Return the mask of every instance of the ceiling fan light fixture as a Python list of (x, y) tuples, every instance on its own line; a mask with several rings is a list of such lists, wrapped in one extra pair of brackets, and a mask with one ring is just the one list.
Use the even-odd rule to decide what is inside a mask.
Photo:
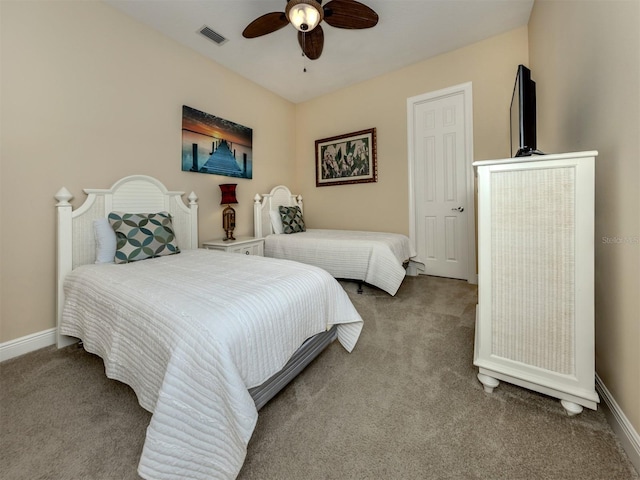
[(293, 26), (300, 32), (310, 32), (322, 21), (324, 13), (321, 4), (314, 0), (290, 0), (287, 4), (285, 11), (287, 17)]
[(356, 30), (374, 27), (378, 22), (378, 14), (369, 7), (356, 0), (328, 0), (323, 8), (321, 4), (322, 0), (287, 0), (285, 12), (277, 11), (265, 14), (252, 21), (242, 32), (244, 38), (256, 38), (274, 32), (291, 24), (298, 30), (297, 37), (304, 56), (312, 60), (318, 59), (322, 53), (324, 42), (324, 35), (323, 26), (319, 24), (324, 20), (329, 25), (336, 28)]

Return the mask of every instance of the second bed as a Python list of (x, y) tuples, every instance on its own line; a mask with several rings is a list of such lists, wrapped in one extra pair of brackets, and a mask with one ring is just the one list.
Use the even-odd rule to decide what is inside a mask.
[(279, 234), (278, 220), (280, 216), (279, 207), (298, 207), (302, 215), (302, 196), (293, 196), (287, 187), (280, 185), (271, 190), (270, 194), (256, 195), (254, 199), (254, 233), (257, 238), (265, 237), (264, 252), (265, 256), (296, 261), (319, 267), (327, 271), (335, 278), (361, 281), (377, 287), (392, 295), (396, 294), (406, 274), (406, 264), (416, 254), (408, 236), (392, 233), (343, 230), (309, 229), (291, 234)]

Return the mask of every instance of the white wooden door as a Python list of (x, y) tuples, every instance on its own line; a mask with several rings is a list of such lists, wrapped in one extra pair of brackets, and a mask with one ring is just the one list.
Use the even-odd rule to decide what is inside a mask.
[(469, 228), (469, 217), (474, 215), (473, 202), (469, 202), (468, 173), (471, 163), (468, 159), (464, 92), (457, 92), (413, 103), (413, 176), (415, 239), (418, 256), (424, 265), (424, 274), (471, 280), (469, 261), (473, 260), (475, 269), (475, 259), (470, 253), (470, 235), (476, 235)]

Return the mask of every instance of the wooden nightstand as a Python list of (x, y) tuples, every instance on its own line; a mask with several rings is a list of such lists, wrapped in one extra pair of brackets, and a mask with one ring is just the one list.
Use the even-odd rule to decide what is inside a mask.
[(223, 251), (231, 253), (239, 253), (249, 255), (264, 256), (264, 238), (246, 237), (239, 237), (234, 240), (223, 241), (222, 239), (210, 240), (202, 243), (203, 248)]

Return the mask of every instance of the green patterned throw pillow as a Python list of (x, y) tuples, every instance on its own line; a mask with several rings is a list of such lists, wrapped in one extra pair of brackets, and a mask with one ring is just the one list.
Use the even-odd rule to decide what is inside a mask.
[(119, 212), (111, 212), (108, 216), (109, 222), (116, 233), (117, 247), (115, 258), (115, 263), (126, 263), (161, 256), (175, 254), (180, 252), (172, 225), (172, 216), (167, 212), (134, 214)]
[(306, 231), (305, 225), (300, 207), (296, 206), (291, 207), (279, 206), (279, 210), (282, 221), (283, 231), (284, 234), (288, 234), (302, 232)]

